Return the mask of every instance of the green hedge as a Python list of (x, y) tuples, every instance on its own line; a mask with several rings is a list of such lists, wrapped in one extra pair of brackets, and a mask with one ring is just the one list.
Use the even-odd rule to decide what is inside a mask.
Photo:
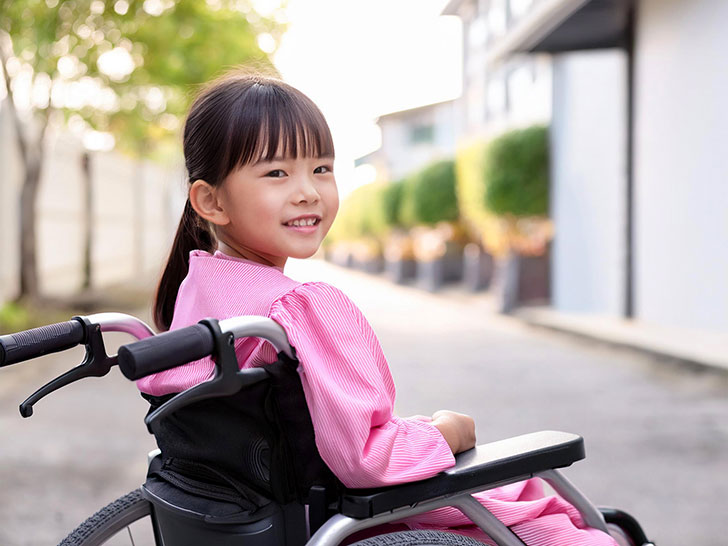
[(486, 185), (484, 175), (484, 162), (486, 157), (487, 141), (479, 140), (459, 147), (456, 153), (455, 161), (456, 183), (456, 191), (460, 213), (465, 225), (474, 237), (478, 238), (480, 233), (487, 229), (488, 215), (485, 204)]
[(384, 227), (388, 230), (392, 228), (401, 226), (400, 214), (404, 185), (404, 181), (400, 180), (383, 186), (380, 196), (379, 210), (381, 211), (381, 220)]
[(433, 225), (443, 221), (454, 221), (458, 219), (459, 213), (457, 198), (455, 190), (455, 168), (453, 160), (443, 160), (431, 164), (406, 179), (402, 191), (399, 219), (402, 225), (406, 227), (412, 227), (416, 225)]
[(353, 191), (341, 205), (336, 221), (327, 239), (331, 242), (346, 240), (353, 240), (366, 237), (384, 238), (392, 228), (399, 225), (399, 211), (403, 186), (401, 182), (393, 183), (374, 183), (365, 185)]
[(548, 132), (546, 127), (535, 126), (526, 129), (508, 132), (490, 142), (488, 146), (484, 163), (484, 178), (486, 186), (485, 197), (485, 206), (488, 211), (500, 215), (527, 216), (548, 216), (549, 177), (548, 150)]

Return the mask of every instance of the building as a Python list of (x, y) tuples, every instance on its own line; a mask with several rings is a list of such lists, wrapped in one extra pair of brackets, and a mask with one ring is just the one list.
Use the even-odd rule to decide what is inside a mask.
[[(490, 75), (524, 55), (551, 55), (551, 213), (556, 230), (552, 256), (552, 304), (556, 310), (632, 318), (655, 325), (720, 332), (728, 331), (728, 158), (722, 149), (728, 138), (728, 63), (726, 59), (728, 4), (721, 0), (452, 0), (443, 13), (459, 15), (470, 32), (478, 20), (499, 21), (500, 35), (489, 35), (479, 52), (466, 53)], [(465, 80), (465, 102), (484, 100), (478, 84)]]
[(456, 15), (462, 19), (463, 53), (463, 92), (459, 102), (459, 131), (458, 140), (489, 138), (508, 129), (540, 123), (548, 122), (551, 114), (551, 63), (548, 55), (494, 55), (498, 45), (506, 39), (514, 26), (527, 12), (528, 2), (523, 0), (517, 1), (493, 0), (489, 2), (474, 0), (453, 0), (445, 8), (442, 15)]
[(376, 120), (381, 132), (381, 147), (375, 151), (356, 160), (356, 165), (368, 164), (376, 167), (378, 180), (395, 182), (431, 162), (440, 159), (453, 157), (455, 152), (456, 118), (454, 101), (446, 101), (382, 115)]

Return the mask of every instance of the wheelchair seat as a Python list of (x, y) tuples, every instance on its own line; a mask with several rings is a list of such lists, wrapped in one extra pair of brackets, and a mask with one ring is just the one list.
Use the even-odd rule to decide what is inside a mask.
[[(427, 480), (380, 488), (361, 490), (346, 489), (320, 459), (297, 367), (296, 351), (287, 345), (285, 333), (273, 320), (256, 317), (240, 317), (219, 322), (209, 318), (194, 326), (167, 333), (119, 349), (119, 364), (126, 377), (133, 379), (189, 361), (189, 349), (179, 345), (194, 331), (203, 341), (199, 356), (215, 354), (216, 376), (167, 400), (154, 400), (146, 422), (156, 436), (163, 458), (154, 457), (143, 493), (154, 508), (157, 522), (155, 532), (177, 546), (205, 543), (254, 546), (337, 546), (356, 532), (446, 506), (456, 507), (499, 546), (524, 546), (522, 541), (471, 494), (538, 476), (578, 510), (587, 526), (610, 533), (605, 516), (626, 521), (621, 512), (601, 512), (558, 470), (584, 458), (584, 440), (575, 434), (550, 431), (538, 432), (482, 445), (457, 455), (455, 466)], [(234, 336), (254, 335), (278, 342), (278, 361), (261, 367), (239, 370), (233, 342)], [(190, 474), (174, 462), (188, 462), (212, 471)], [(221, 485), (232, 484), (240, 497), (219, 494)], [(631, 534), (632, 545), (648, 544), (637, 524), (638, 533)], [(174, 346), (178, 354), (171, 358), (165, 346)], [(165, 473), (154, 469), (154, 460), (160, 461)], [(212, 481), (194, 482), (202, 476)], [(223, 484), (215, 476), (223, 476)]]
[[(554, 469), (568, 466), (584, 457), (583, 438), (564, 432), (543, 431), (478, 446), (457, 456), (455, 466), (427, 480), (374, 489), (342, 489), (334, 501), (327, 506), (330, 512), (355, 523), (341, 538), (358, 530), (415, 513), (436, 508), (434, 504), (449, 505), (457, 497), (467, 497), (471, 493), (523, 480)], [(310, 518), (306, 521), (306, 512), (311, 513), (311, 507), (298, 502), (280, 504), (272, 501), (262, 507), (246, 508), (233, 502), (192, 494), (154, 477), (161, 465), (161, 455), (157, 452), (150, 462), (150, 477), (142, 488), (143, 495), (155, 507), (160, 535), (175, 545), (190, 546), (215, 537), (215, 544), (257, 546), (301, 546), (308, 541), (310, 532), (317, 531)], [(316, 495), (310, 493), (309, 498), (314, 499)]]

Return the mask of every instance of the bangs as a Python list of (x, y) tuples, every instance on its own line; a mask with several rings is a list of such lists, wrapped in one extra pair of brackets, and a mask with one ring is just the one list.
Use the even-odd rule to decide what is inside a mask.
[(228, 174), (243, 166), (263, 160), (269, 161), (276, 157), (284, 157), (288, 158), (334, 156), (334, 146), (330, 130), (321, 112), (310, 99), (295, 89), (281, 82), (268, 82), (254, 83), (241, 94), (231, 113), (231, 121), (228, 134), (225, 166)]

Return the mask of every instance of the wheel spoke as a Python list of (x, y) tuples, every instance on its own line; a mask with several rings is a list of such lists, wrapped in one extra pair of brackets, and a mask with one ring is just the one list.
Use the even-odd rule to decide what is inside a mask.
[(131, 532), (131, 528), (129, 527), (127, 527), (127, 531), (130, 539), (131, 545), (131, 546), (135, 546), (135, 543)]

